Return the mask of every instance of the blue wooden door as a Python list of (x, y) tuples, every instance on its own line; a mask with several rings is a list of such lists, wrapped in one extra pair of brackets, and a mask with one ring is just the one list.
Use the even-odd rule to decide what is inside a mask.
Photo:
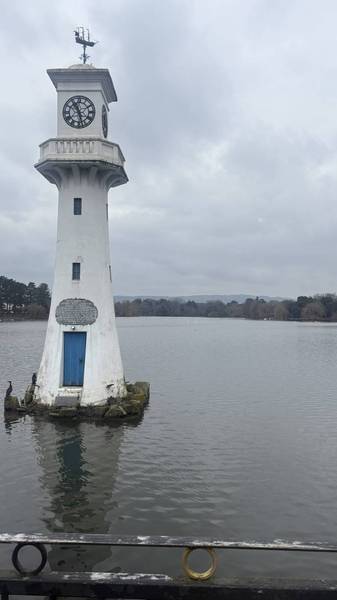
[(86, 337), (86, 333), (80, 332), (64, 332), (64, 367), (63, 386), (82, 386), (83, 382), (85, 361)]

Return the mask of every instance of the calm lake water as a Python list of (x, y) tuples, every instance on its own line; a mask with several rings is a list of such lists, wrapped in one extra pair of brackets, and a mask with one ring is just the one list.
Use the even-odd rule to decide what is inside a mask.
[[(0, 423), (1, 477), (0, 496), (0, 532), (91, 532), (146, 535), (155, 534), (269, 541), (275, 539), (337, 542), (337, 325), (190, 318), (130, 318), (117, 320), (126, 379), (150, 381), (151, 385), (150, 403), (140, 424), (112, 426), (89, 423), (57, 424), (26, 418)], [(333, 555), (312, 556), (298, 554), (228, 551), (219, 553), (219, 575), (266, 575), (335, 577), (336, 559)], [(40, 361), (46, 324), (37, 322), (0, 323), (0, 392), (3, 397), (9, 379), (13, 380), (15, 394), (22, 395)], [(180, 551), (150, 550), (140, 548), (120, 551), (101, 549), (89, 555), (88, 551), (52, 551), (48, 559), (53, 568), (89, 568), (170, 573), (180, 573)], [(0, 547), (1, 566), (9, 564), (7, 547)]]

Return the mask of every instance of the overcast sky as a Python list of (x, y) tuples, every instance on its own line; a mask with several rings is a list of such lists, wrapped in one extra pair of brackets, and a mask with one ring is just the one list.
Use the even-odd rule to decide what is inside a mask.
[(47, 68), (68, 66), (77, 62), (80, 49), (73, 41), (73, 27), (87, 25), (99, 43), (90, 53), (94, 66), (109, 67), (119, 100), (110, 110), (110, 139), (121, 145), (130, 182), (110, 191), (110, 228), (114, 290), (116, 294), (175, 295), (209, 293), (243, 293), (291, 296), (337, 290), (337, 0), (100, 0), (59, 0), (53, 3), (42, 0), (12, 0), (1, 3), (1, 53), (0, 138), (0, 274), (20, 280), (52, 283), (57, 219), (57, 190), (32, 167), (38, 158), (38, 144), (56, 133), (56, 92), (46, 73)]

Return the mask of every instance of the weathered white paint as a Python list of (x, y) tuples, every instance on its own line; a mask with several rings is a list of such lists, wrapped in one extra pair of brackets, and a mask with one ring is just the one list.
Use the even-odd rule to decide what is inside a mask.
[(121, 580), (126, 582), (130, 581), (130, 582), (146, 580), (163, 582), (167, 582), (172, 581), (171, 577), (164, 574), (152, 574), (138, 573), (132, 574), (124, 572), (113, 573), (109, 572), (92, 572), (88, 575), (92, 581), (109, 581), (113, 582), (115, 580), (119, 581)]
[[(50, 181), (58, 186), (59, 196), (56, 259), (51, 308), (43, 354), (37, 380), (35, 396), (38, 401), (52, 406), (57, 396), (77, 397), (82, 405), (104, 404), (108, 397), (122, 397), (126, 395), (126, 390), (116, 328), (110, 272), (111, 265), (107, 211), (108, 189), (128, 181), (123, 167), (124, 157), (118, 145), (107, 141), (103, 136), (101, 114), (103, 103), (108, 110), (108, 102), (116, 100), (113, 84), (108, 70), (85, 65), (79, 65), (64, 69), (58, 69), (47, 71), (57, 90), (58, 102), (57, 137), (49, 139), (40, 146), (40, 161), (34, 166)], [(63, 387), (63, 334), (68, 331), (86, 332), (87, 336), (83, 387)], [(73, 327), (58, 324), (55, 317), (55, 310), (59, 303), (66, 298), (80, 298), (92, 301), (98, 309), (98, 319), (91, 325)], [(82, 129), (75, 129), (65, 123), (62, 114), (63, 104), (73, 95), (85, 95), (94, 102), (96, 110), (95, 118), (92, 124)], [(81, 281), (72, 281), (72, 265), (75, 261), (81, 264)], [(82, 215), (73, 215), (73, 197), (82, 197)]]

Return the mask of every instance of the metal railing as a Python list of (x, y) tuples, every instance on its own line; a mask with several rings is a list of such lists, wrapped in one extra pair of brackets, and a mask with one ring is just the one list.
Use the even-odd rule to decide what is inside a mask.
[[(223, 599), (230, 600), (263, 598), (273, 600), (289, 599), (294, 600), (337, 598), (337, 581), (317, 580), (247, 580), (237, 579), (213, 580), (217, 566), (217, 550), (239, 550), (326, 553), (337, 553), (337, 545), (317, 542), (307, 543), (275, 540), (270, 543), (251, 541), (242, 542), (203, 538), (185, 538), (165, 536), (127, 536), (92, 534), (0, 534), (0, 544), (13, 544), (12, 561), (15, 571), (0, 571), (0, 591), (2, 600), (7, 600), (10, 595), (30, 595), (60, 597), (114, 598), (159, 600), (171, 600), (180, 598), (184, 600)], [(45, 546), (70, 546), (150, 547), (157, 548), (183, 548), (182, 559), (183, 576), (177, 577), (161, 574), (98, 572), (69, 573), (61, 572), (42, 572), (47, 563), (48, 554)], [(207, 550), (211, 560), (211, 566), (205, 571), (194, 571), (189, 564), (190, 555), (197, 549)], [(20, 559), (21, 549), (28, 546), (34, 547), (40, 554), (40, 564), (31, 570), (26, 569)]]

